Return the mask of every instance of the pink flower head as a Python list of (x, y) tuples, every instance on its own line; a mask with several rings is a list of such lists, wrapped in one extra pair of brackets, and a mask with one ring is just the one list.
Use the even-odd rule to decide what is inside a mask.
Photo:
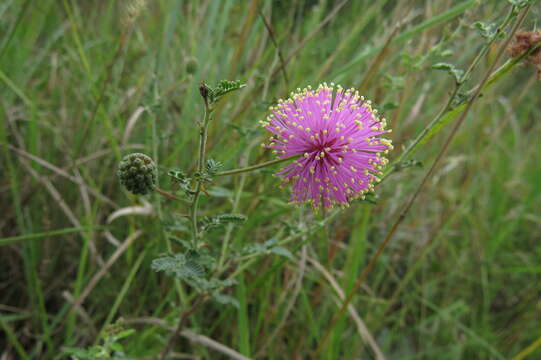
[(367, 101), (353, 89), (346, 90), (341, 87), (323, 83), (315, 90), (309, 87), (292, 94), (287, 100), (279, 100), (277, 105), (270, 108), (271, 115), (262, 123), (265, 128), (274, 134), (266, 147), (273, 149), (279, 158), (283, 158), (299, 155), (298, 159), (283, 168), (278, 174), (287, 183), (292, 183), (292, 202), (301, 203), (309, 200), (315, 208), (322, 204), (327, 208), (336, 203), (347, 206), (350, 200), (359, 197), (363, 198), (366, 192), (373, 190), (373, 183), (378, 182), (383, 166), (389, 161), (381, 155), (392, 149), (391, 141), (379, 136), (391, 130), (384, 130), (386, 121), (377, 117), (377, 110), (372, 109), (370, 101)]

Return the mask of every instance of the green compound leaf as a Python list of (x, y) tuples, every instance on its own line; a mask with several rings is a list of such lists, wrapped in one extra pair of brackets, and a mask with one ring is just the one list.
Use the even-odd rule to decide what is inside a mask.
[(244, 247), (241, 251), (241, 255), (252, 255), (269, 254), (273, 254), (286, 257), (291, 260), (295, 260), (291, 252), (285, 248), (277, 246), (278, 241), (276, 239), (272, 239), (262, 243), (251, 244)]
[(182, 171), (178, 169), (170, 169), (167, 174), (172, 180), (186, 195), (187, 196), (191, 196), (195, 194), (195, 190), (191, 188), (191, 178), (190, 178)]
[(181, 279), (187, 280), (197, 278), (201, 278), (205, 276), (205, 270), (203, 266), (196, 261), (194, 257), (188, 255), (189, 251), (187, 254), (177, 254), (170, 256), (164, 256), (153, 260), (151, 266), (152, 269), (157, 272), (162, 271), (169, 275), (173, 275)]
[[(477, 30), (483, 38), (487, 39), (488, 40), (492, 39), (496, 34), (497, 32), (497, 26), (495, 23), (487, 24), (483, 22), (479, 21), (478, 21), (473, 24), (473, 28)], [(504, 35), (505, 34), (501, 33), (500, 37)]]
[(212, 159), (208, 159), (205, 167), (202, 171), (193, 173), (193, 177), (197, 182), (204, 183), (210, 183), (213, 181), (213, 177), (223, 166), (224, 165), (220, 162)]
[(214, 278), (207, 279), (206, 275), (212, 272), (215, 266), (215, 259), (208, 254), (205, 250), (196, 250), (192, 249), (184, 253), (180, 253), (169, 255), (165, 255), (152, 261), (151, 268), (156, 271), (162, 271), (169, 275), (172, 275), (184, 281), (193, 287), (199, 293), (211, 294), (235, 283), (233, 280), (221, 280)]
[(216, 87), (212, 88), (205, 84), (202, 84), (203, 88), (202, 95), (206, 95), (208, 101), (211, 105), (216, 103), (225, 95), (229, 93), (240, 89), (246, 86), (246, 84), (244, 84), (239, 80), (232, 81), (228, 80), (221, 80)]
[(206, 165), (206, 172), (211, 176), (213, 176), (220, 171), (220, 170), (223, 166), (223, 163), (216, 161), (212, 159), (208, 159)]
[(453, 64), (440, 62), (442, 63), (437, 63), (431, 66), (433, 67), (430, 68), (437, 70), (442, 70), (447, 72), (452, 76), (453, 76), (457, 84), (460, 84), (464, 79), (463, 80), (464, 71), (455, 67)]
[(248, 218), (244, 215), (240, 214), (221, 214), (223, 215), (218, 215), (216, 218), (222, 223), (227, 223), (240, 224), (244, 223), (247, 219)]
[(238, 300), (235, 298), (231, 296), (218, 293), (213, 293), (212, 298), (218, 303), (224, 305), (231, 305), (238, 309), (239, 307), (240, 309), (240, 304)]
[(222, 96), (223, 96), (228, 93), (242, 88), (246, 86), (246, 84), (242, 84), (240, 80), (231, 81), (227, 80), (223, 80), (218, 83), (218, 84), (213, 90), (213, 94), (217, 99)]
[(228, 224), (232, 224), (239, 225), (243, 223), (247, 220), (247, 216), (240, 214), (222, 214), (212, 217), (207, 217), (203, 219), (203, 231), (208, 231), (219, 228)]

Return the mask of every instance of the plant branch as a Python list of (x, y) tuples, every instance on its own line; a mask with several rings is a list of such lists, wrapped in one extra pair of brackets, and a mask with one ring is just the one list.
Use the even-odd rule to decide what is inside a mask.
[[(211, 110), (209, 106), (208, 102), (205, 97), (205, 113), (203, 121), (200, 125), (199, 133), (200, 137), (199, 142), (199, 151), (197, 171), (202, 174), (205, 162), (205, 152), (207, 139), (208, 125), (210, 118), (211, 114)], [(195, 191), (190, 209), (190, 213), (192, 232), (192, 245), (196, 248), (199, 235), (198, 231), (197, 220), (198, 201), (202, 190), (202, 181), (197, 181), (196, 189)]]
[(248, 167), (230, 170), (216, 173), (214, 176), (219, 176), (234, 175), (238, 174), (252, 171), (265, 167), (284, 162), (290, 160), (295, 159), (300, 157), (302, 155), (294, 155), (288, 157), (274, 160), (254, 165)]
[[(332, 330), (352, 300), (376, 262), (394, 235), (397, 229), (404, 219), (442, 158), (445, 154), (451, 143), (472, 107), (475, 101), (479, 96), (484, 85), (489, 80), (496, 65), (503, 54), (518, 28), (523, 21), (531, 5), (529, 5), (524, 10), (514, 25), (509, 36), (506, 40), (500, 47), (495, 59), (483, 77), (476, 90), (468, 102), (466, 107), (460, 116), (433, 163), (414, 193), (404, 207), (399, 216), (367, 265), (356, 281), (352, 289), (342, 305), (339, 311), (335, 313), (325, 334), (322, 340), (319, 344), (316, 353), (320, 353), (324, 345), (328, 339)], [(504, 26), (500, 26), (498, 31), (502, 31)]]
[(175, 200), (183, 202), (188, 202), (185, 199), (178, 197), (175, 195), (160, 188), (156, 188), (155, 191), (164, 197), (173, 200)]
[[(418, 145), (431, 131), (449, 111), (453, 110), (453, 103), (466, 83), (473, 70), (474, 70), (489, 49), (492, 44), (497, 40), (497, 36), (493, 36), (479, 52), (461, 78), (459, 82), (458, 81), (448, 101), (433, 120), (429, 123), (406, 149), (402, 153), (397, 160), (394, 161), (385, 171), (383, 178), (384, 179), (392, 173), (403, 162), (407, 159), (410, 154), (414, 152)], [(513, 8), (502, 23), (498, 28), (497, 33), (501, 32), (509, 23), (513, 18)]]

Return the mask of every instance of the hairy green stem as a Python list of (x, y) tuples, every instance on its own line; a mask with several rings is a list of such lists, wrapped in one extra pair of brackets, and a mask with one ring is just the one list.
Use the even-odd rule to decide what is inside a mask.
[[(205, 153), (207, 139), (208, 125), (210, 119), (211, 113), (209, 106), (205, 100), (205, 112), (203, 121), (200, 123), (199, 136), (200, 134), (199, 142), (199, 146), (198, 163), (197, 170), (200, 174), (204, 168), (206, 152)], [(190, 209), (190, 213), (192, 232), (192, 244), (194, 248), (196, 248), (199, 235), (197, 223), (197, 216), (198, 204), (200, 195), (202, 188), (202, 181), (197, 181), (196, 189), (193, 198)]]
[[(211, 110), (208, 103), (205, 98), (205, 111), (203, 121), (199, 123), (199, 145), (197, 170), (200, 174), (204, 169), (206, 153), (206, 146), (208, 129), (208, 125), (211, 115)], [(189, 317), (205, 299), (205, 296), (200, 296), (187, 311), (182, 312), (177, 326), (175, 330), (171, 335), (167, 344), (160, 356), (161, 360), (165, 359), (172, 348), (175, 340), (178, 336), (188, 320)], [(199, 235), (197, 223), (197, 215), (199, 198), (202, 190), (202, 181), (198, 180), (191, 204), (190, 209), (190, 215), (192, 231), (192, 246), (196, 249)], [(158, 192), (162, 195), (168, 197), (172, 195), (158, 188)]]
[(300, 155), (295, 155), (287, 157), (266, 162), (265, 162), (247, 167), (220, 172), (219, 172), (214, 176), (219, 176), (234, 175), (238, 174), (252, 171), (265, 167), (284, 162), (290, 160), (295, 159), (300, 157)]

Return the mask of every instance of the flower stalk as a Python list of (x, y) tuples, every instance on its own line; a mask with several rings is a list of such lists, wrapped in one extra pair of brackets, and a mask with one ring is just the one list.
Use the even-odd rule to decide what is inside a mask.
[(235, 175), (252, 171), (262, 168), (270, 166), (284, 162), (295, 159), (300, 157), (302, 155), (294, 155), (287, 157), (269, 161), (254, 165), (243, 168), (234, 169), (216, 173), (215, 176), (220, 176)]

